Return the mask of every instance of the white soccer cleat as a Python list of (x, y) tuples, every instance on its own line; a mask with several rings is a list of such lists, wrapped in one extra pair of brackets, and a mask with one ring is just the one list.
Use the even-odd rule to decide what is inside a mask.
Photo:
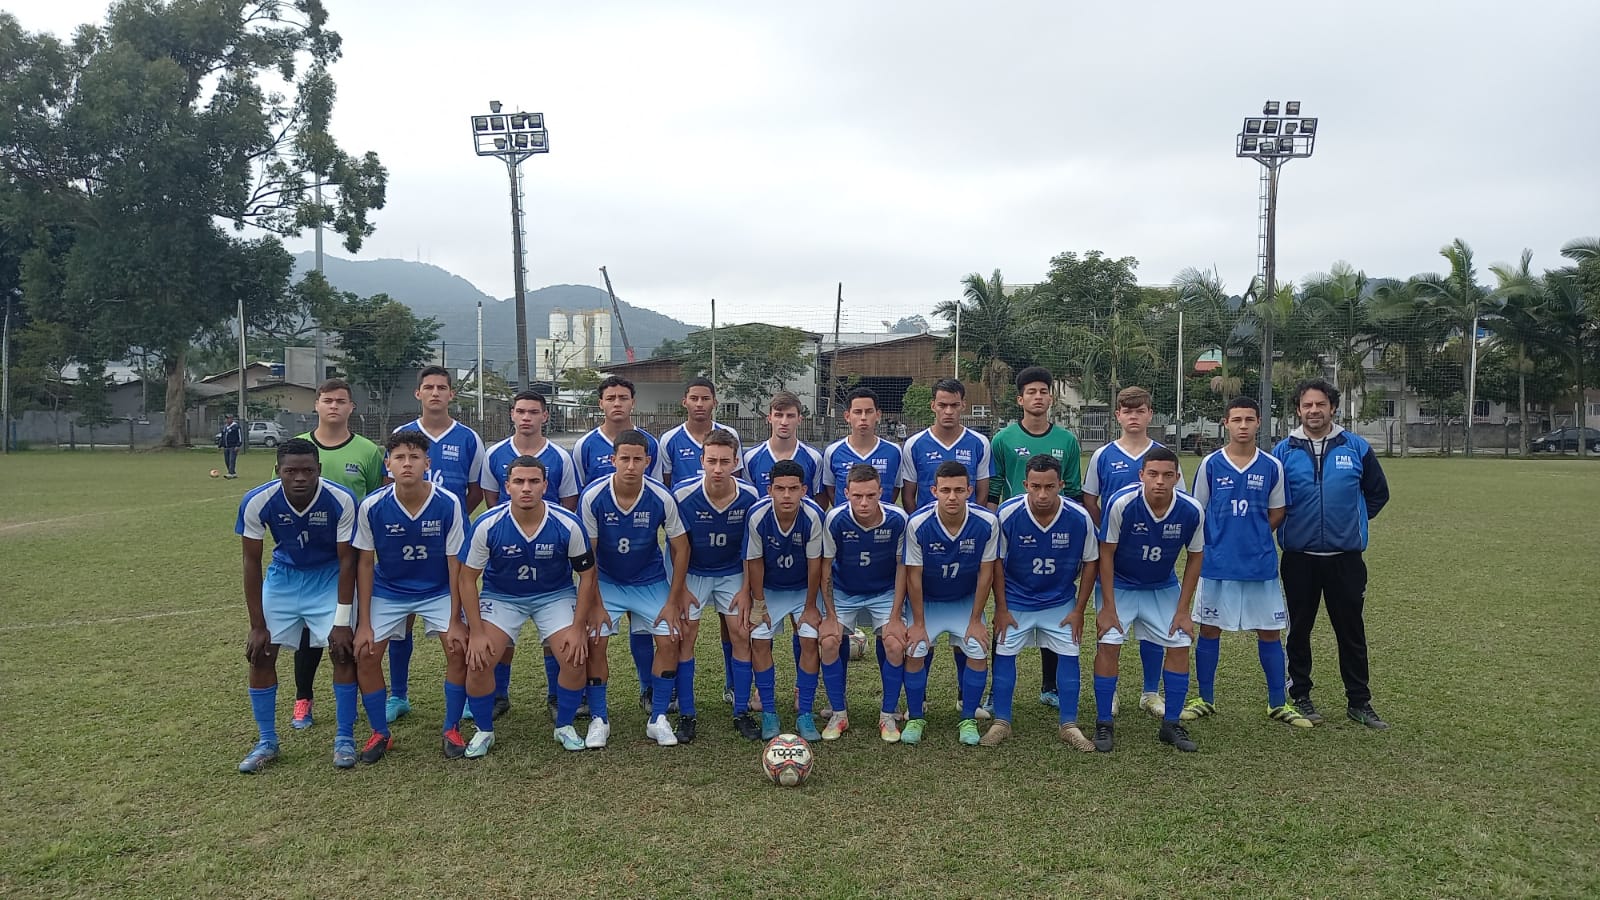
[(665, 715), (660, 715), (651, 720), (647, 725), (645, 732), (647, 738), (653, 739), (660, 746), (676, 746), (678, 741), (671, 723), (667, 719)]
[(592, 718), (585, 737), (585, 746), (589, 749), (597, 749), (606, 747), (608, 742), (611, 729), (607, 721), (599, 718)]
[(1139, 704), (1140, 709), (1147, 712), (1153, 717), (1159, 719), (1163, 718), (1165, 713), (1165, 705), (1160, 695), (1155, 692), (1142, 692)]
[(477, 759), (485, 756), (493, 745), (495, 739), (493, 731), (478, 731), (470, 741), (465, 751), (465, 757), (469, 759)]
[(585, 740), (577, 734), (576, 730), (571, 724), (554, 730), (554, 738), (566, 751), (583, 751), (586, 747)]

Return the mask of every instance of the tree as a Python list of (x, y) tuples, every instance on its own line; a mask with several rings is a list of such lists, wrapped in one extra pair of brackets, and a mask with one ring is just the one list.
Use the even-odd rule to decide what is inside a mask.
[[(1546, 275), (1551, 314), (1550, 318), (1556, 334), (1562, 338), (1568, 348), (1567, 355), (1573, 370), (1577, 412), (1575, 425), (1586, 427), (1586, 376), (1585, 355), (1594, 352), (1590, 343), (1600, 332), (1600, 238), (1581, 238), (1568, 242), (1561, 250), (1561, 255), (1576, 264)], [(1587, 444), (1579, 441), (1579, 455), (1587, 455)]]
[(1502, 351), (1509, 357), (1505, 362), (1515, 376), (1517, 391), (1514, 399), (1518, 412), (1520, 453), (1525, 456), (1529, 453), (1528, 397), (1527, 380), (1536, 368), (1533, 351), (1546, 348), (1554, 349), (1558, 340), (1549, 327), (1542, 313), (1545, 300), (1544, 282), (1531, 272), (1532, 251), (1525, 249), (1517, 266), (1498, 265), (1490, 267), (1497, 284), (1490, 301), (1494, 315), (1487, 320), (1492, 336), (1489, 349)]
[(956, 371), (964, 382), (985, 384), (992, 402), (1004, 409), (1015, 408), (1008, 385), (1014, 372), (1033, 363), (1035, 356), (1027, 349), (1028, 337), (1020, 315), (1029, 302), (1027, 291), (1014, 295), (1008, 294), (1001, 271), (996, 268), (987, 279), (974, 271), (962, 280), (961, 299), (942, 301), (934, 307), (933, 314), (952, 324), (952, 333), (936, 341), (936, 351), (943, 358), (955, 355), (957, 338), (954, 328), (959, 317), (959, 358)]
[[(58, 260), (64, 279), (38, 285), (34, 306), (48, 311), (48, 318), (97, 335), (97, 359), (113, 358), (139, 346), (159, 357), (167, 381), (165, 445), (184, 444), (186, 357), (191, 344), (223, 330), (242, 297), (249, 328), (280, 320), (288, 303), (289, 258), (274, 236), (247, 242), (223, 232), (218, 221), (290, 236), (321, 221), (345, 237), (345, 247), (355, 252), (372, 229), (368, 213), (383, 206), (386, 175), (375, 154), (354, 158), (339, 149), (328, 132), (335, 90), (327, 68), (340, 56), (340, 38), (328, 29), (321, 0), (237, 0), (228, 4), (123, 0), (111, 6), (104, 26), (82, 26), (68, 45), (50, 35), (25, 33), (11, 14), (0, 17), (0, 168), (41, 224), (71, 229), (74, 239)], [(287, 82), (288, 92), (274, 90), (270, 81)]]
[(1380, 285), (1374, 292), (1371, 303), (1370, 316), (1373, 324), (1375, 344), (1380, 348), (1379, 368), (1396, 376), (1399, 381), (1397, 394), (1399, 406), (1401, 457), (1409, 456), (1409, 418), (1405, 410), (1412, 390), (1411, 378), (1420, 372), (1443, 338), (1444, 327), (1436, 318), (1429, 302), (1420, 295), (1416, 284), (1410, 280), (1402, 282), (1391, 281)]
[(809, 364), (805, 351), (806, 333), (798, 329), (761, 323), (724, 326), (715, 330), (716, 372), (712, 373), (712, 330), (693, 331), (684, 340), (663, 342), (654, 354), (659, 357), (682, 359), (683, 378), (714, 377), (722, 394), (758, 409), (777, 391), (786, 389), (789, 382), (807, 372)]
[(1367, 299), (1369, 280), (1365, 273), (1342, 261), (1333, 263), (1329, 273), (1317, 273), (1307, 278), (1302, 294), (1302, 301), (1314, 304), (1320, 320), (1322, 336), (1331, 348), (1335, 364), (1336, 385), (1345, 399), (1343, 406), (1347, 427), (1353, 423), (1357, 408), (1354, 391), (1365, 386), (1365, 365), (1372, 348), (1372, 332)]
[(908, 334), (912, 335), (926, 333), (930, 330), (930, 326), (926, 318), (920, 314), (906, 317), (902, 317), (890, 326), (888, 332), (892, 334)]
[(432, 318), (418, 319), (406, 305), (381, 294), (361, 299), (353, 294), (344, 294), (323, 323), (337, 340), (344, 361), (341, 366), (348, 378), (380, 393), (377, 413), (387, 422), (389, 414), (389, 396), (403, 378), (428, 361), (441, 324)]
[(1464, 450), (1469, 456), (1473, 448), (1472, 429), (1474, 392), (1473, 349), (1476, 345), (1478, 327), (1488, 300), (1488, 291), (1476, 282), (1477, 274), (1472, 249), (1459, 238), (1439, 251), (1449, 264), (1449, 272), (1443, 275), (1427, 274), (1414, 276), (1418, 295), (1429, 303), (1436, 319), (1461, 335), (1463, 340), (1462, 364), (1465, 389), (1465, 439)]
[(1219, 412), (1231, 398), (1240, 394), (1244, 373), (1250, 369), (1250, 361), (1259, 358), (1257, 332), (1247, 298), (1229, 295), (1215, 270), (1202, 271), (1190, 268), (1180, 272), (1175, 284), (1186, 318), (1184, 371), (1191, 372), (1200, 354), (1210, 351), (1218, 352), (1219, 362), (1217, 370), (1207, 381), (1207, 387), (1220, 401), (1217, 407)]
[(903, 394), (901, 420), (908, 424), (923, 427), (931, 426), (933, 419), (932, 409), (933, 393), (931, 386), (926, 384), (911, 384)]

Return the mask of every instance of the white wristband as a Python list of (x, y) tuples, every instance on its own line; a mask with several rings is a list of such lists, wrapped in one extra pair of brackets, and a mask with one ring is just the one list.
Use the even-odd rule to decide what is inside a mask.
[(354, 604), (337, 604), (334, 622), (334, 627), (351, 627), (353, 623)]

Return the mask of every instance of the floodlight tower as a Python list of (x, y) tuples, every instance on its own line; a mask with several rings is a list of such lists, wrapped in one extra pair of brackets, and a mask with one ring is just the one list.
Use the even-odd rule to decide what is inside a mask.
[(523, 213), (522, 204), (523, 195), (520, 182), (520, 164), (533, 155), (548, 152), (548, 137), (542, 113), (527, 113), (519, 112), (503, 115), (501, 101), (489, 101), (490, 113), (471, 116), (471, 126), (477, 155), (498, 157), (506, 166), (510, 183), (517, 349), (518, 389), (526, 388), (530, 380), (526, 314)]
[[(1292, 158), (1308, 158), (1312, 155), (1318, 129), (1318, 119), (1301, 117), (1301, 101), (1285, 101), (1280, 108), (1279, 101), (1269, 100), (1264, 103), (1261, 117), (1246, 118), (1236, 140), (1236, 157), (1256, 160), (1261, 165), (1260, 222), (1258, 237), (1258, 264), (1264, 295), (1259, 302), (1274, 302), (1276, 291), (1275, 256), (1276, 247), (1275, 232), (1279, 169)], [(1261, 317), (1262, 351), (1260, 400), (1263, 423), (1259, 438), (1264, 448), (1272, 445), (1274, 431), (1272, 414), (1273, 324), (1270, 315)]]

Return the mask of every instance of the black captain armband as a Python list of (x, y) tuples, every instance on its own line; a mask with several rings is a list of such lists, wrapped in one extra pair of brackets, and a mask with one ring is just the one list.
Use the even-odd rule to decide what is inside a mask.
[(586, 571), (594, 567), (595, 563), (595, 558), (592, 551), (570, 559), (571, 567), (574, 572), (579, 573)]

